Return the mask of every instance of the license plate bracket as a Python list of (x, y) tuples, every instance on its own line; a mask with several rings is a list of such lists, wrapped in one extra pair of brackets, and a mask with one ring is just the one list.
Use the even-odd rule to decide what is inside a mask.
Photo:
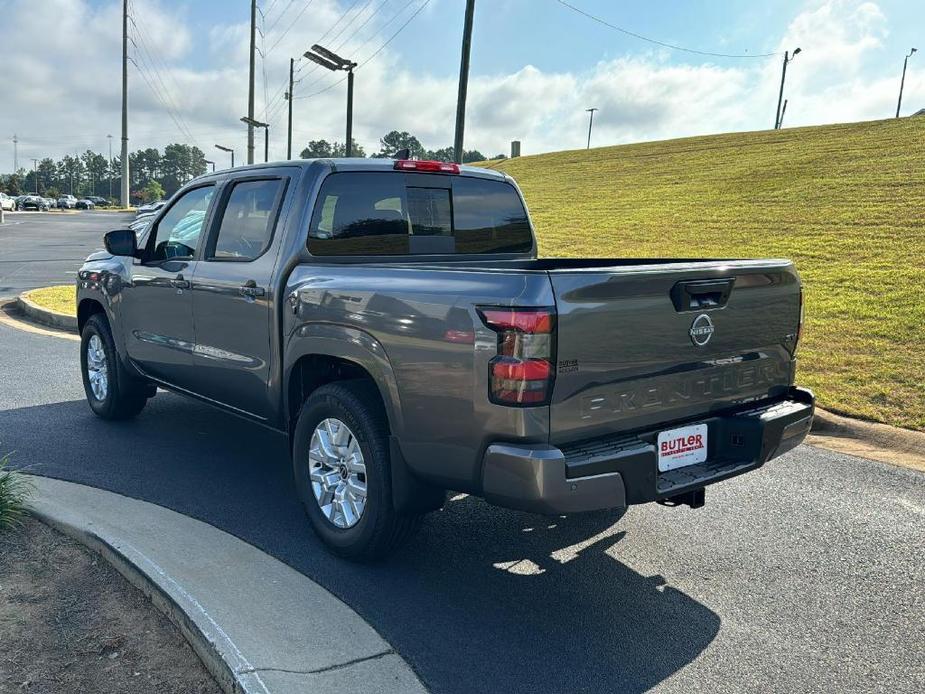
[(707, 460), (708, 428), (707, 424), (695, 424), (660, 432), (657, 441), (658, 467), (660, 473), (703, 462)]

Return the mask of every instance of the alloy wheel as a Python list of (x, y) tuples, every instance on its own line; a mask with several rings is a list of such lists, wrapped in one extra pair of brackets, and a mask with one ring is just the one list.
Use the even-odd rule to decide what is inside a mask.
[(328, 418), (321, 421), (314, 430), (310, 444), (309, 457), (309, 475), (314, 495), (323, 514), (334, 526), (344, 529), (352, 527), (361, 520), (366, 504), (367, 496), (367, 481), (365, 461), (358, 441), (348, 426), (340, 419)]

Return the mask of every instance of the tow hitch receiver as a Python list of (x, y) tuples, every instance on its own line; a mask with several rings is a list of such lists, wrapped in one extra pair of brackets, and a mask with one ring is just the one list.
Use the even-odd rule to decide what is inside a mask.
[(705, 488), (700, 488), (680, 494), (662, 499), (658, 499), (657, 503), (665, 506), (672, 507), (683, 505), (687, 505), (693, 509), (697, 509), (703, 507), (705, 503)]

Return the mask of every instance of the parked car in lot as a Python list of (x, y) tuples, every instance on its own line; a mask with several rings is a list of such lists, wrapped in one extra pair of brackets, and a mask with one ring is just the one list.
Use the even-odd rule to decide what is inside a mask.
[(7, 211), (12, 211), (16, 209), (16, 203), (14, 198), (10, 196), (5, 193), (0, 193), (0, 209)]
[(814, 397), (793, 384), (802, 321), (802, 288), (794, 266), (788, 260), (594, 259), (537, 259), (534, 234), (518, 187), (504, 173), (438, 162), (343, 159), (264, 164), (200, 177), (186, 186), (158, 213), (142, 242), (129, 228), (106, 233), (106, 251), (91, 255), (77, 276), (82, 382), (92, 411), (106, 420), (137, 416), (159, 386), (193, 397), (289, 435), (296, 489), (315, 531), (333, 552), (353, 558), (381, 557), (410, 535), (421, 515), (443, 505), (446, 489), (478, 495), (501, 506), (547, 514), (567, 514), (650, 502), (701, 507), (706, 486), (760, 467), (803, 441), (813, 421)]
[(150, 203), (137, 208), (137, 215), (140, 215), (148, 213), (155, 213), (161, 209), (165, 205), (167, 201), (163, 200)]
[(49, 208), (46, 202), (42, 197), (35, 195), (27, 195), (18, 200), (17, 209), (25, 211), (26, 210), (47, 211)]
[(90, 210), (94, 209), (95, 205), (93, 201), (87, 198), (77, 199), (76, 206), (77, 209), (83, 209)]
[(56, 200), (51, 198), (43, 197), (43, 200), (48, 207), (49, 209), (53, 209), (57, 207), (57, 202)]
[(103, 197), (91, 195), (86, 197), (86, 199), (92, 202), (95, 206), (102, 207), (106, 207), (110, 205), (109, 200)]
[(72, 195), (67, 195), (59, 197), (58, 202), (58, 207), (61, 209), (74, 209), (76, 206), (78, 201), (77, 198)]

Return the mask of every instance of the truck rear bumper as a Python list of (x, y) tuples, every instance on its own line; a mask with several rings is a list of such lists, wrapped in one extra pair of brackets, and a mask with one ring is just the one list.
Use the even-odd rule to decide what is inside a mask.
[[(660, 429), (639, 433), (631, 436), (619, 435), (557, 447), (546, 445), (491, 444), (486, 451), (483, 463), (483, 496), (490, 502), (501, 506), (545, 514), (563, 514), (623, 507), (628, 505), (669, 499), (754, 469), (799, 445), (811, 428), (814, 412), (814, 395), (808, 390), (793, 387), (785, 399), (754, 405), (687, 423), (703, 423), (708, 425), (708, 450), (706, 462), (665, 472), (658, 471), (656, 443)], [(666, 430), (686, 423), (667, 424)]]

